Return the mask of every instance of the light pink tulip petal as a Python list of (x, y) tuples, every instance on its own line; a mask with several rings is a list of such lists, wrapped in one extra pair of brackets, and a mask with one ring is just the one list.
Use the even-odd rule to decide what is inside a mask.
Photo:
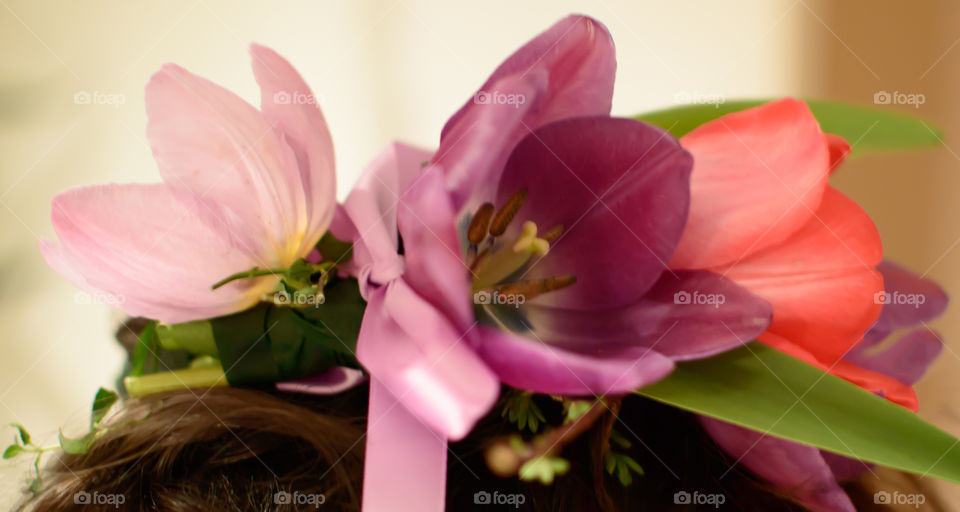
[(709, 417), (697, 416), (701, 423), (717, 444), (737, 462), (816, 512), (856, 512), (855, 507), (837, 482), (829, 466), (824, 460), (817, 448), (777, 438)]
[(496, 377), (473, 351), (467, 339), (471, 330), (459, 331), (437, 310), (420, 297), (399, 278), (370, 294), (358, 341), (357, 357), (366, 369), (389, 389), (399, 402), (442, 436), (455, 440), (462, 438), (493, 405), (499, 393), (499, 383)]
[(255, 77), (261, 89), (261, 109), (267, 120), (283, 133), (284, 139), (294, 152), (298, 164), (300, 183), (304, 196), (306, 215), (309, 220), (303, 242), (310, 245), (320, 238), (331, 222), (336, 204), (336, 183), (333, 145), (327, 125), (315, 95), (290, 63), (271, 49), (252, 44), (250, 49)]
[(788, 98), (724, 116), (704, 124), (683, 137), (680, 143), (694, 155), (689, 219), (679, 246), (670, 263), (671, 268), (688, 269), (709, 268), (731, 263), (783, 241), (805, 224), (819, 205), (828, 178), (829, 154), (826, 140), (808, 107), (802, 102)]
[(573, 352), (539, 341), (488, 328), (480, 328), (482, 335), (478, 338), (477, 352), (504, 383), (517, 388), (542, 393), (568, 395), (600, 395), (631, 392), (664, 377), (674, 369), (673, 361), (653, 350), (643, 347), (634, 347), (601, 356), (593, 356)]
[(353, 227), (352, 233), (345, 230), (342, 234), (354, 242), (353, 259), (346, 268), (353, 274), (361, 278), (361, 289), (365, 294), (368, 284), (381, 285), (402, 274), (404, 269), (403, 257), (397, 254), (398, 246), (397, 211), (402, 196), (421, 171), (424, 163), (430, 158), (431, 152), (399, 143), (393, 143), (380, 153), (356, 183), (343, 205), (343, 210)]
[(789, 340), (815, 355), (820, 361), (829, 364), (840, 358), (857, 343), (879, 315), (881, 307), (875, 297), (883, 288), (882, 278), (875, 268), (881, 261), (882, 248), (879, 236), (871, 220), (856, 203), (832, 188), (828, 188), (820, 207), (806, 225), (786, 242), (757, 253), (729, 268), (716, 271), (770, 302), (773, 307), (774, 315), (769, 331)]
[(53, 199), (52, 220), (61, 244), (43, 243), (41, 249), (50, 266), (86, 290), (102, 291), (114, 297), (118, 306), (131, 315), (148, 317), (167, 322), (180, 322), (232, 313), (253, 305), (272, 284), (271, 278), (237, 281), (214, 291), (210, 288), (217, 277), (253, 267), (259, 263), (243, 250), (225, 227), (217, 228), (218, 218), (210, 213), (208, 206), (184, 193), (178, 193), (163, 185), (110, 185), (70, 189)]
[(261, 247), (275, 259), (263, 263), (272, 267), (289, 265), (298, 257), (304, 256), (313, 247), (297, 235), (307, 231), (306, 204), (295, 154), (259, 111), (232, 93), (175, 65), (167, 64), (152, 77), (146, 88), (146, 101), (148, 116), (147, 133), (163, 179), (171, 186), (186, 188), (198, 197), (212, 200), (230, 212), (225, 217), (252, 250)]
[(478, 91), (445, 125), (434, 163), (443, 167), (458, 211), (473, 192), (487, 199), (492, 196), (488, 188), (497, 181), (497, 177), (514, 145), (526, 134), (549, 122), (570, 117), (609, 114), (616, 66), (614, 46), (610, 34), (602, 24), (589, 17), (574, 15), (562, 20), (526, 44), (500, 65)]
[(449, 193), (444, 187), (443, 176), (439, 168), (432, 166), (427, 168), (411, 187), (406, 190), (397, 213), (400, 233), (404, 243), (405, 279), (418, 293), (459, 326), (464, 328), (473, 321), (471, 282), (473, 274), (461, 257), (455, 225), (456, 221), (455, 212)]

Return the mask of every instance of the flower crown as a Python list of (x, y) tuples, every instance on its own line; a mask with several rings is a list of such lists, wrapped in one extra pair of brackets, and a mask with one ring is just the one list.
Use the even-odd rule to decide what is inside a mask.
[[(913, 386), (940, 351), (941, 341), (924, 323), (943, 312), (947, 298), (935, 284), (881, 259), (881, 242), (873, 222), (856, 203), (828, 184), (829, 175), (853, 152), (936, 144), (940, 137), (919, 120), (881, 110), (821, 101), (780, 100), (697, 103), (628, 118), (610, 117), (616, 63), (612, 38), (602, 23), (570, 15), (508, 57), (443, 127), (436, 151), (393, 143), (376, 158), (341, 205), (336, 203), (333, 147), (326, 122), (308, 86), (288, 62), (268, 48), (252, 46), (253, 71), (262, 93), (260, 111), (226, 90), (175, 65), (165, 65), (147, 84), (148, 136), (164, 183), (81, 187), (55, 197), (51, 216), (59, 241), (43, 241), (40, 247), (47, 264), (84, 291), (112, 301), (141, 322), (124, 384), (129, 396), (197, 386), (273, 386), (292, 393), (336, 393), (369, 379), (370, 390), (363, 511), (443, 510), (447, 443), (467, 436), (479, 419), (497, 409), (519, 428), (517, 435), (491, 444), (486, 457), (493, 473), (549, 483), (568, 469), (561, 447), (632, 392), (697, 414), (703, 427), (730, 457), (797, 500), (819, 510), (854, 510), (838, 483), (875, 463), (960, 483), (959, 441), (917, 417)], [(607, 470), (626, 484), (643, 469), (613, 445), (603, 454)], [(67, 451), (88, 447), (115, 394), (100, 393), (88, 437), (62, 442)], [(567, 414), (563, 424), (548, 424), (536, 401), (560, 400)], [(162, 356), (172, 350), (187, 351), (191, 362), (173, 368)], [(9, 456), (37, 450), (23, 429)]]

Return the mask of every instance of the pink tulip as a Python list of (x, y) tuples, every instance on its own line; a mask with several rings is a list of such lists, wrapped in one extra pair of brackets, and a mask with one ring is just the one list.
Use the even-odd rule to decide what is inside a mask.
[(253, 268), (285, 268), (308, 254), (330, 225), (335, 209), (335, 176), (332, 144), (325, 120), (305, 82), (287, 61), (268, 48), (252, 45), (254, 75), (261, 89), (261, 111), (227, 90), (170, 63), (153, 76), (146, 89), (148, 120), (147, 134), (164, 183), (91, 186), (71, 189), (53, 198), (52, 219), (60, 243), (44, 239), (39, 246), (49, 266), (93, 296), (111, 295), (126, 313), (172, 323), (220, 316), (249, 308), (276, 285), (278, 277), (270, 276), (234, 281), (213, 291), (210, 286), (226, 276)]

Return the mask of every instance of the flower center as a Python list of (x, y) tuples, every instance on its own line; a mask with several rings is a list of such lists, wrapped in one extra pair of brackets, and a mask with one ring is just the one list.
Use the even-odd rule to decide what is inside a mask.
[(523, 296), (522, 303), (542, 294), (572, 285), (577, 280), (571, 275), (562, 275), (539, 279), (522, 280), (526, 271), (549, 252), (550, 244), (558, 239), (564, 230), (560, 224), (540, 235), (537, 224), (528, 220), (524, 222), (519, 235), (512, 238), (503, 236), (526, 199), (527, 191), (523, 189), (513, 194), (498, 210), (490, 202), (482, 204), (472, 217), (467, 230), (468, 258), (473, 278), (473, 292), (486, 291), (496, 292), (505, 296)]

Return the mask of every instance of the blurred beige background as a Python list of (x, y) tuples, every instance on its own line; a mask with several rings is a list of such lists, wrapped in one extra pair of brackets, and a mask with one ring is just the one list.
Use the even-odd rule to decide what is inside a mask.
[[(57, 427), (82, 422), (97, 386), (111, 385), (122, 358), (111, 337), (117, 317), (106, 306), (76, 300), (76, 290), (45, 267), (36, 247), (38, 237), (50, 237), (49, 202), (54, 193), (71, 186), (103, 182), (156, 181), (158, 177), (144, 134), (143, 86), (163, 62), (174, 61), (259, 105), (259, 95), (249, 69), (246, 45), (255, 41), (275, 48), (299, 69), (318, 96), (334, 136), (341, 198), (374, 154), (388, 141), (398, 138), (425, 146), (435, 146), (444, 120), (469, 97), (495, 66), (519, 45), (569, 12), (587, 13), (607, 23), (617, 44), (619, 65), (613, 114), (626, 115), (674, 104), (678, 98), (719, 95), (728, 99), (771, 96), (825, 97), (869, 104), (878, 90), (925, 94), (922, 107), (889, 106), (926, 117), (946, 130), (946, 148), (904, 154), (860, 157), (846, 164), (834, 183), (860, 202), (874, 218), (884, 238), (887, 256), (940, 281), (954, 297), (960, 294), (960, 220), (954, 215), (960, 190), (960, 143), (953, 149), (954, 134), (960, 133), (960, 106), (954, 88), (960, 73), (960, 6), (946, 2), (904, 6), (898, 3), (765, 0), (731, 2), (573, 1), (485, 2), (481, 5), (435, 0), (379, 0), (362, 2), (182, 0), (162, 2), (0, 0), (0, 321), (4, 335), (0, 361), (0, 422), (21, 421), (39, 438), (55, 442)], [(923, 415), (955, 434), (960, 434), (960, 412), (954, 399), (960, 391), (960, 320), (954, 313), (935, 323), (949, 347), (919, 390)], [(0, 476), (6, 481), (0, 506), (11, 502), (26, 465), (14, 461), (0, 465)], [(115, 95), (113, 104), (76, 104), (74, 96), (81, 93)]]

